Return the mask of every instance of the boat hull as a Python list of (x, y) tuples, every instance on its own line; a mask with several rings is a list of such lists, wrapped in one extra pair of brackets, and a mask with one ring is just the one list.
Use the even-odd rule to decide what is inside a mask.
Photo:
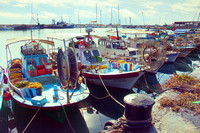
[(108, 75), (102, 74), (103, 75), (84, 73), (84, 75), (86, 78), (88, 83), (100, 86), (103, 86), (103, 82), (104, 83), (106, 87), (110, 87), (114, 88), (125, 89), (129, 90), (132, 89), (137, 80), (142, 76), (144, 72), (140, 72), (142, 71), (138, 72), (133, 72), (118, 74), (114, 75), (110, 75), (106, 74)]
[(180, 58), (184, 58), (196, 48), (185, 48), (183, 49), (182, 49), (178, 57)]
[(180, 53), (178, 52), (170, 54), (168, 54), (166, 55), (167, 59), (166, 62), (173, 63), (174, 63), (177, 58), (178, 57)]

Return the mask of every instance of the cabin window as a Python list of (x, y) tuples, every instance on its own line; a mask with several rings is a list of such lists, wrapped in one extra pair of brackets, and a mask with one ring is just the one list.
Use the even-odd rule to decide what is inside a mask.
[(131, 56), (136, 55), (136, 51), (129, 51), (129, 56)]
[(92, 52), (94, 56), (100, 56), (100, 54), (98, 50), (93, 50)]
[(32, 65), (36, 66), (36, 62), (35, 58), (29, 58), (31, 59), (27, 59), (27, 66)]
[(106, 48), (111, 48), (111, 43), (108, 42), (106, 45)]
[(120, 46), (118, 42), (114, 42), (112, 43), (113, 49), (118, 49), (119, 45)]
[(47, 58), (45, 57), (40, 57), (39, 60), (39, 65), (45, 65), (43, 64), (47, 63)]

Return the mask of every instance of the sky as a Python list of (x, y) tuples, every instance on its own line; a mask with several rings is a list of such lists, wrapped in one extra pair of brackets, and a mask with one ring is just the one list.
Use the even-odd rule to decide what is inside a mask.
[(91, 21), (97, 21), (98, 24), (111, 24), (140, 25), (152, 25), (157, 24), (161, 25), (166, 24), (171, 24), (176, 21), (198, 21), (200, 13), (200, 0), (0, 0), (0, 24), (36, 24), (37, 20), (37, 16), (41, 24), (52, 24), (52, 19), (55, 19), (56, 22), (62, 20), (68, 23), (81, 24), (88, 24), (92, 23)]

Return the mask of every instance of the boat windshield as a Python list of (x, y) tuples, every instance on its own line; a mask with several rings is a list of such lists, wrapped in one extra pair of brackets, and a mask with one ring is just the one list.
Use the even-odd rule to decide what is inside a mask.
[(35, 58), (29, 58), (31, 59), (27, 59), (27, 66), (32, 65), (36, 66), (36, 62)]
[(100, 54), (98, 50), (93, 50), (92, 52), (94, 56), (100, 56)]
[(45, 57), (40, 57), (39, 60), (39, 65), (45, 65), (43, 64), (47, 63), (47, 58)]

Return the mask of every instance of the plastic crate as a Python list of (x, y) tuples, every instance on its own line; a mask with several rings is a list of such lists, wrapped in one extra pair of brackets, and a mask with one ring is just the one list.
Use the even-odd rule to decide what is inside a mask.
[(21, 49), (22, 54), (27, 55), (33, 55), (34, 53), (33, 47), (31, 46), (22, 46)]
[(96, 60), (97, 58), (97, 62), (102, 62), (102, 57), (97, 57)]
[(45, 74), (52, 74), (53, 70), (51, 69), (45, 69)]
[(36, 54), (44, 54), (43, 50), (37, 50), (33, 53)]
[(29, 89), (25, 89), (27, 96), (27, 97), (32, 98), (36, 96), (41, 96), (42, 94), (42, 88), (27, 88)]
[(37, 71), (37, 75), (44, 75), (45, 73), (45, 69), (38, 69)]
[(38, 75), (44, 75), (45, 73), (45, 69), (44, 65), (38, 65), (40, 66), (36, 66), (37, 74)]
[(28, 72), (31, 77), (36, 76), (37, 76), (37, 71), (29, 71), (28, 69)]

